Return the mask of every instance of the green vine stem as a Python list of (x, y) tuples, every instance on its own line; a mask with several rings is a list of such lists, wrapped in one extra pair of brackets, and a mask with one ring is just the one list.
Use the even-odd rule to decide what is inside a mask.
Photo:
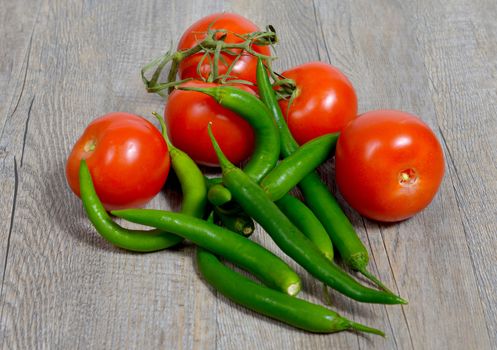
[[(204, 51), (204, 56), (200, 61), (196, 71), (200, 72), (200, 66), (206, 59), (210, 59), (212, 66), (211, 71), (207, 80), (215, 82), (218, 81), (226, 82), (235, 64), (241, 55), (247, 53), (270, 62), (277, 57), (261, 54), (253, 49), (253, 45), (272, 45), (277, 42), (276, 32), (272, 26), (268, 26), (265, 31), (261, 31), (244, 34), (231, 33), (243, 41), (239, 43), (226, 43), (225, 41), (228, 31), (221, 29), (215, 29), (209, 28), (204, 39), (196, 45), (189, 49), (177, 51), (170, 50), (162, 56), (155, 59), (151, 62), (143, 67), (141, 71), (141, 76), (148, 92), (165, 96), (164, 90), (172, 91), (174, 87), (191, 79), (176, 80), (180, 62), (188, 57)], [(219, 75), (219, 60), (223, 60), (221, 53), (236, 57), (228, 68), (226, 75)], [(170, 67), (166, 82), (159, 82), (160, 75), (168, 63), (170, 63)], [(153, 69), (155, 69), (150, 79), (147, 78), (146, 74)]]

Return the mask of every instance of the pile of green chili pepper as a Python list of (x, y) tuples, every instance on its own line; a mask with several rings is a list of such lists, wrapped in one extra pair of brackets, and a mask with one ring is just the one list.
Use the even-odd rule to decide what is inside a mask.
[[(114, 222), (102, 205), (93, 186), (91, 175), (85, 161), (81, 162), (79, 177), (82, 202), (87, 214), (97, 231), (112, 244), (129, 251), (150, 252), (164, 249), (177, 245), (186, 239), (197, 245), (197, 259), (199, 270), (204, 279), (222, 294), (239, 304), (280, 321), (311, 332), (330, 333), (345, 330), (353, 330), (383, 335), (382, 331), (350, 321), (327, 308), (295, 297), (301, 288), (300, 278), (287, 263), (263, 247), (247, 238), (254, 232), (256, 222), (264, 229), (282, 251), (324, 284), (359, 302), (390, 304), (406, 304), (405, 300), (396, 295), (366, 269), (368, 262), (368, 253), (330, 191), (314, 170), (333, 152), (339, 134), (327, 134), (299, 147), (291, 135), (283, 118), (263, 62), (259, 59), (257, 70), (257, 83), (260, 97), (230, 86), (218, 86), (210, 88), (184, 87), (211, 96), (221, 105), (235, 112), (251, 125), (255, 133), (255, 149), (249, 162), (241, 169), (230, 163), (217, 143), (209, 124), (209, 133), (222, 169), (222, 178), (206, 178), (192, 159), (168, 140), (163, 119), (158, 116), (168, 146), (172, 167), (179, 180), (183, 194), (181, 213), (147, 209), (128, 209), (111, 211), (117, 217), (154, 228), (148, 231), (126, 229)], [(375, 283), (380, 289), (369, 288), (361, 284), (335, 263), (333, 247), (337, 249), (343, 262)], [(249, 272), (263, 284), (257, 283), (228, 268), (220, 261), (220, 257)], [(296, 185), (302, 192), (305, 203), (289, 193)]]

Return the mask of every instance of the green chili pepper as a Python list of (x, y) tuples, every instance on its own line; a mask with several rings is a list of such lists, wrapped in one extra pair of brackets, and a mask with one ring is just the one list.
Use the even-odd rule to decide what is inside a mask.
[(364, 287), (327, 259), (308, 238), (301, 233), (267, 196), (261, 187), (251, 179), (240, 169), (236, 167), (225, 157), (215, 139), (209, 124), (209, 134), (221, 166), (224, 184), (231, 192), (233, 197), (245, 211), (249, 215), (263, 227), (280, 249), (302, 266), (313, 276), (345, 295), (362, 302), (393, 304), (406, 304), (405, 300), (393, 294)]
[(127, 250), (139, 252), (150, 252), (165, 249), (178, 244), (182, 241), (181, 237), (159, 230), (143, 231), (145, 230), (132, 230), (124, 228), (114, 222), (105, 209), (99, 199), (94, 188), (90, 172), (85, 160), (81, 160), (79, 172), (80, 190), (83, 205), (88, 217), (99, 234), (100, 234), (108, 241), (116, 246)]
[[(304, 231), (303, 233), (315, 244), (317, 248), (325, 254), (332, 262), (334, 254), (333, 246), (329, 235), (323, 225), (313, 212), (303, 203), (299, 201), (296, 204), (304, 214), (307, 220), (300, 220), (295, 209), (291, 209), (289, 205), (284, 205), (288, 202), (293, 200), (287, 198), (288, 194), (276, 203), (297, 227)], [(280, 111), (276, 98), (263, 64), (260, 60), (257, 66), (257, 83), (262, 100), (270, 110), (272, 116), (276, 111)], [(289, 133), (288, 129), (287, 137), (280, 137), (282, 155), (290, 156), (290, 154), (284, 154), (283, 151), (292, 145), (297, 147), (293, 150), (297, 152), (298, 146)]]
[[(197, 246), (197, 264), (204, 279), (220, 293), (235, 302), (250, 309), (298, 328), (317, 333), (332, 333), (347, 330), (361, 331), (384, 336), (382, 331), (359, 324), (344, 318), (333, 311), (307, 301), (295, 298), (260, 285), (228, 268), (219, 261), (216, 256)], [(213, 222), (212, 212), (207, 221)]]
[[(367, 266), (369, 261), (369, 255), (365, 247), (359, 238), (352, 225), (334, 197), (316, 172), (311, 172), (298, 184), (308, 205), (324, 226), (344, 262), (353, 269), (358, 271), (373, 282), (383, 290), (391, 292), (381, 281), (367, 270)], [(280, 131), (281, 143), (281, 152), (283, 157), (288, 157), (298, 149), (298, 145), (288, 128), (280, 109), (274, 92), (271, 85), (264, 66), (260, 59), (257, 68), (258, 89), (262, 100), (268, 108)]]
[(345, 330), (355, 330), (385, 336), (382, 331), (353, 322), (324, 307), (296, 298), (260, 285), (226, 267), (213, 255), (198, 247), (197, 254), (197, 260), (199, 268), (206, 281), (222, 294), (233, 301), (250, 309), (298, 328), (317, 333), (330, 333)]
[(309, 240), (313, 242), (320, 251), (332, 262), (334, 254), (331, 241), (320, 221), (315, 216), (311, 210), (302, 202), (298, 199), (289, 194), (285, 194), (282, 198), (275, 202), (278, 207), (288, 218)]
[[(205, 181), (202, 173), (193, 160), (184, 152), (173, 146), (171, 142), (167, 139), (165, 129), (163, 124), (163, 133), (167, 141), (173, 169), (179, 180), (181, 186), (181, 190), (183, 194), (181, 210), (182, 213), (195, 217), (201, 218), (204, 214), (206, 203), (206, 195), (207, 191)], [(161, 124), (165, 122), (160, 117)]]
[(222, 179), (219, 177), (215, 177), (211, 178), (206, 178), (207, 186), (207, 198), (209, 202), (215, 206), (221, 206), (231, 201), (231, 194), (228, 189), (225, 188), (222, 184)]
[(213, 97), (220, 105), (234, 112), (247, 121), (254, 130), (255, 136), (255, 147), (252, 155), (249, 161), (244, 168), (245, 173), (257, 182), (258, 182), (275, 166), (279, 158), (280, 152), (280, 139), (278, 130), (266, 106), (254, 95), (246, 91), (228, 86), (217, 86), (212, 88), (186, 87), (180, 87), (180, 89), (201, 92)]
[(210, 251), (225, 258), (240, 267), (252, 273), (267, 285), (291, 295), (297, 294), (300, 290), (300, 278), (283, 260), (258, 244), (229, 230), (223, 228), (200, 219), (194, 218), (183, 214), (150, 209), (127, 209), (111, 211), (113, 215), (133, 222), (169, 231), (181, 236)]
[(260, 185), (271, 200), (275, 201), (281, 198), (293, 188), (308, 174), (324, 162), (330, 155), (336, 144), (338, 137), (338, 133), (324, 135), (314, 139), (301, 146), (292, 154), (283, 160), (277, 165), (260, 181)]
[(207, 189), (208, 189), (213, 186), (218, 184), (222, 184), (222, 178), (218, 177), (214, 177), (210, 178), (206, 177), (205, 178)]

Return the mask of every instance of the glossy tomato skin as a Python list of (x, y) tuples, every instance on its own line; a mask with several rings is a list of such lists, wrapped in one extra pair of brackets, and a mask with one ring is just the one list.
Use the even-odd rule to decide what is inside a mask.
[(139, 116), (121, 112), (115, 112), (107, 114), (92, 121), (73, 147), (66, 165), (66, 175), (69, 186), (76, 195), (80, 196), (78, 172), (81, 159), (86, 159), (94, 184), (97, 194), (107, 210), (137, 207), (144, 205), (154, 197), (162, 188), (167, 178), (170, 167), (170, 160), (167, 146), (162, 136), (157, 128), (147, 120)]
[[(218, 166), (219, 164), (208, 134), (207, 124), (212, 123), (212, 129), (224, 153), (232, 163), (238, 164), (250, 156), (254, 147), (254, 134), (250, 125), (238, 115), (220, 106), (212, 97), (199, 92), (180, 90), (174, 90), (169, 97), (165, 109), (165, 118), (170, 139), (174, 145), (188, 154), (197, 163), (209, 166)], [(217, 84), (198, 81), (190, 81), (180, 86), (211, 87), (219, 86)], [(252, 93), (251, 89), (245, 85), (231, 85)]]
[(433, 199), (441, 183), (444, 173), (444, 158), (441, 146), (431, 129), (416, 116), (401, 111), (389, 110), (378, 110), (363, 114), (349, 124), (340, 135), (336, 149), (336, 180), (339, 190), (347, 202), (362, 215), (378, 221), (391, 222), (407, 219), (425, 208)]
[(357, 110), (357, 99), (355, 91), (347, 77), (336, 68), (326, 63), (320, 62), (308, 62), (281, 73), (284, 77), (292, 79), (296, 82), (297, 95), (289, 106), (289, 100), (280, 100), (280, 106), (289, 128), (297, 142), (301, 144), (324, 134), (341, 131), (348, 122), (356, 118)]
[[(212, 29), (224, 29), (232, 33), (243, 34), (254, 32), (260, 30), (256, 25), (244, 17), (233, 13), (216, 13), (202, 18), (189, 27), (184, 33), (181, 38), (178, 45), (178, 50), (183, 50), (191, 48), (203, 40), (210, 25), (212, 24)], [(197, 72), (197, 67), (201, 60), (203, 53), (197, 53), (185, 59), (180, 63), (179, 70), (180, 79), (190, 78), (199, 79), (207, 79), (211, 71), (210, 59), (206, 59), (201, 66), (201, 77)], [(230, 74), (235, 79), (240, 79), (256, 83), (256, 73), (257, 57), (246, 53), (236, 63)], [(221, 53), (227, 65), (219, 61), (219, 75), (225, 74), (229, 66), (234, 60), (236, 56)], [(227, 43), (241, 43), (243, 40), (235, 35), (228, 33), (224, 41)], [(254, 45), (253, 48), (256, 52), (266, 55), (270, 55), (270, 50), (268, 46), (262, 46)]]

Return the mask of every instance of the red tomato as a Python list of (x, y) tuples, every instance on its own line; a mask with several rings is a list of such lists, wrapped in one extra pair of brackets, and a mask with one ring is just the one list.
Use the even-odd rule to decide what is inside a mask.
[[(218, 161), (210, 140), (207, 129), (208, 124), (212, 122), (212, 129), (219, 144), (230, 161), (236, 164), (246, 159), (251, 155), (254, 145), (254, 134), (250, 125), (243, 119), (234, 113), (222, 107), (211, 97), (199, 92), (179, 90), (174, 90), (169, 96), (165, 109), (165, 118), (170, 138), (174, 145), (188, 154), (192, 159), (198, 163), (210, 166), (219, 166)], [(190, 81), (181, 86), (213, 87), (219, 84)], [(234, 86), (253, 93), (251, 89), (245, 85), (239, 84)]]
[(432, 200), (438, 189), (444, 174), (444, 159), (441, 145), (430, 128), (415, 116), (404, 112), (391, 110), (380, 110), (366, 113), (351, 122), (342, 132), (337, 143), (336, 152), (336, 181), (339, 189), (346, 201), (361, 214), (372, 219), (389, 222), (398, 221), (408, 218), (425, 208)]
[(309, 62), (293, 68), (282, 73), (284, 77), (292, 79), (296, 82), (297, 94), (289, 107), (289, 100), (280, 100), (280, 106), (289, 128), (297, 142), (301, 144), (324, 134), (341, 131), (348, 122), (356, 118), (357, 110), (357, 98), (353, 87), (347, 78), (336, 68), (328, 64), (320, 62)]
[(144, 118), (129, 113), (115, 112), (103, 116), (90, 123), (74, 146), (69, 156), (66, 166), (66, 177), (71, 188), (76, 195), (80, 196), (78, 173), (81, 159), (85, 159), (92, 175), (95, 188), (98, 195), (107, 210), (118, 209), (141, 206), (153, 198), (162, 188), (168, 175), (170, 164), (168, 149), (164, 139), (156, 127)]
[[(227, 43), (239, 43), (244, 41), (232, 33), (243, 34), (260, 31), (256, 25), (247, 19), (239, 15), (232, 13), (216, 13), (211, 15), (204, 17), (196, 22), (185, 31), (180, 40), (178, 46), (178, 50), (185, 50), (193, 47), (204, 39), (209, 26), (213, 29), (224, 29), (229, 31), (224, 41)], [(197, 72), (197, 68), (204, 53), (197, 53), (185, 59), (180, 63), (179, 70), (180, 79), (190, 78), (201, 79), (207, 79), (211, 71), (211, 66), (210, 59), (207, 57), (201, 65), (201, 77)], [(241, 79), (256, 83), (256, 73), (257, 57), (251, 55), (246, 53), (236, 62), (230, 74), (235, 79)], [(228, 68), (233, 62), (236, 56), (224, 53), (220, 53), (226, 64), (221, 59), (218, 67), (220, 75), (225, 74)], [(254, 45), (253, 48), (256, 52), (266, 55), (270, 55), (270, 50), (268, 46), (260, 46)], [(240, 50), (231, 50), (235, 52), (240, 52)]]

